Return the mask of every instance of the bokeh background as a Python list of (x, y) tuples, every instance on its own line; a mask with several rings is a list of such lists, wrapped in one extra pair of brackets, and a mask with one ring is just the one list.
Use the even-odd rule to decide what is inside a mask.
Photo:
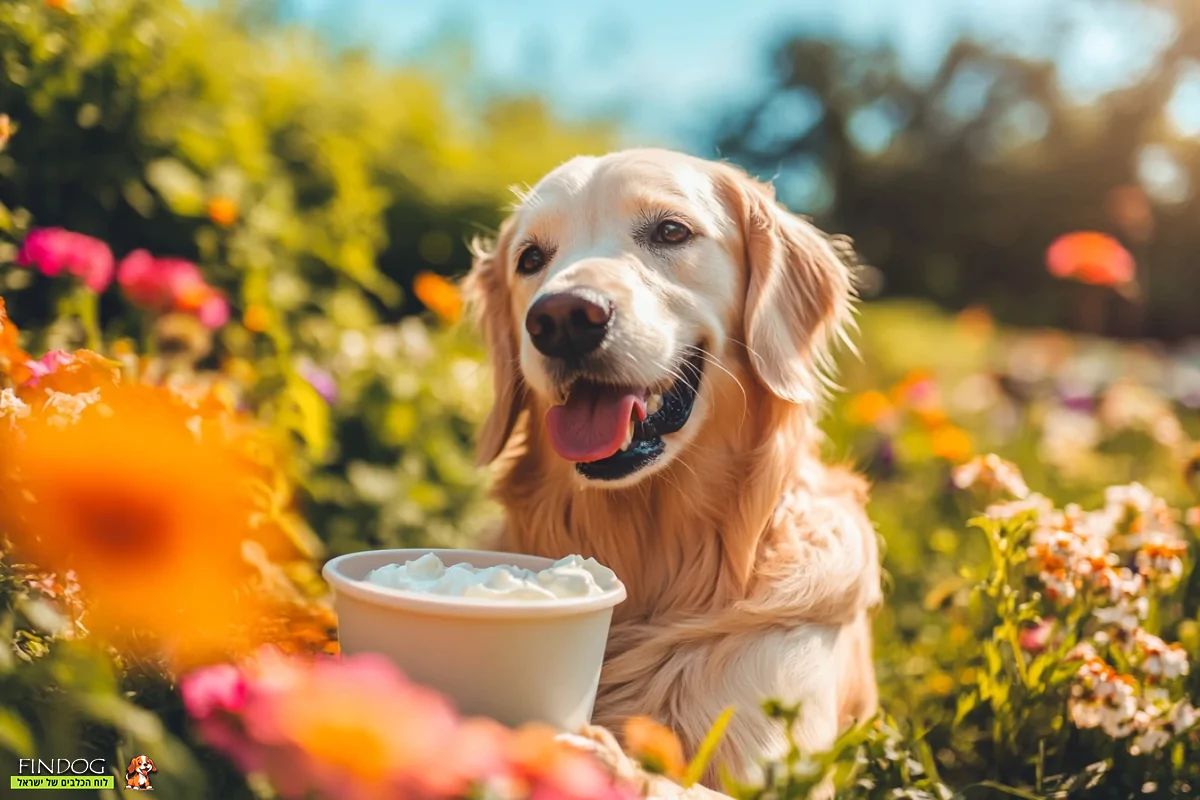
[[(0, 0), (0, 113), (7, 115), (0, 154), (0, 291), (30, 353), (84, 346), (89, 334), (61, 280), (15, 263), (29, 230), (57, 226), (107, 241), (118, 260), (137, 249), (194, 262), (229, 301), (230, 321), (209, 327), (186, 315), (148, 312), (115, 287), (98, 296), (98, 328), (111, 351), (151, 353), (163, 374), (217, 374), (239, 387), (239, 403), (294, 443), (295, 535), (311, 562), (362, 547), (471, 544), (497, 514), (472, 458), (473, 434), (490, 405), (488, 368), (453, 283), (470, 268), (469, 239), (495, 230), (519, 187), (573, 155), (652, 143), (728, 160), (775, 184), (781, 201), (828, 231), (852, 236), (862, 257), (861, 356), (842, 359), (844, 389), (828, 416), (829, 457), (851, 461), (875, 481), (871, 512), (886, 543), (889, 601), (879, 618), (879, 668), (887, 709), (901, 719), (919, 719), (944, 773), (983, 774), (994, 768), (981, 734), (950, 725), (960, 688), (976, 679), (978, 626), (967, 596), (988, 545), (962, 523), (973, 509), (950, 485), (951, 466), (990, 450), (1020, 463), (1031, 486), (1064, 502), (1101, 503), (1106, 485), (1139, 480), (1180, 508), (1196, 502), (1187, 467), (1200, 425), (1200, 6), (1190, 0), (860, 0), (522, 2), (408, 0)], [(1196, 653), (1199, 593), (1187, 590), (1167, 631)], [(1104, 233), (1106, 248), (1069, 247), (1066, 268), (1047, 264), (1051, 244), (1082, 231)]]

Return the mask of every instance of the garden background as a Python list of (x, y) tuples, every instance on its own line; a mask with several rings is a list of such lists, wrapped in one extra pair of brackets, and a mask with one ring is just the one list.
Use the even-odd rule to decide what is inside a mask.
[[(1200, 656), (1200, 594), (1190, 583), (1198, 484), (1191, 462), (1200, 432), (1200, 65), (1200, 7), (1186, 0), (924, 3), (938, 41), (913, 40), (914, 22), (890, 29), (889, 3), (849, 2), (844, 19), (794, 2), (752, 40), (711, 40), (758, 65), (706, 96), (705, 81), (648, 56), (660, 35), (673, 53), (704, 40), (688, 16), (711, 14), (717, 25), (735, 11), (696, 6), (606, 15), (548, 16), (508, 46), (531, 56), (524, 78), (507, 81), (479, 41), (511, 34), (490, 25), (496, 10), (466, 3), (444, 14), (455, 25), (398, 54), (379, 44), (400, 9), (383, 5), (155, 0), (0, 0), (0, 332), (1, 418), (43, 414), (43, 390), (77, 398), (111, 378), (192, 392), (192, 406), (248, 416), (280, 455), (261, 462), (273, 543), (246, 552), (255, 578), (277, 602), (247, 639), (295, 653), (336, 652), (318, 569), (327, 557), (367, 547), (469, 546), (497, 515), (472, 456), (473, 434), (490, 405), (487, 365), (454, 283), (470, 266), (469, 239), (494, 230), (519, 187), (571, 156), (649, 141), (728, 159), (775, 183), (785, 204), (858, 243), (864, 300), (857, 356), (843, 355), (841, 393), (826, 418), (830, 458), (851, 461), (874, 479), (871, 514), (885, 543), (888, 599), (876, 622), (885, 721), (848, 739), (834, 759), (847, 797), (1068, 797), (1196, 796), (1199, 746), (1178, 722), (1170, 745), (1130, 753), (1129, 737), (1064, 722), (1074, 670), (1057, 677), (1067, 648), (1029, 674), (1040, 654), (1086, 637), (1052, 635), (1014, 549), (996, 544), (1037, 533), (1010, 528), (969, 529), (965, 521), (987, 505), (952, 468), (991, 451), (1018, 464), (1029, 486), (1062, 504), (1119, 505), (1109, 487), (1138, 483), (1181, 512), (1167, 524), (1186, 546), (1164, 550), (1169, 576), (1139, 619), (1195, 662)], [(161, 787), (179, 797), (266, 797), (287, 792), (267, 755), (250, 765), (232, 758), (179, 684), (193, 664), (174, 653), (89, 645), (87, 603), (107, 603), (106, 589), (27, 560), (19, 547), (6, 549), (0, 582), (8, 647), (0, 653), (0, 749), (15, 757), (83, 748), (117, 763), (144, 749), (162, 753)], [(814, 762), (798, 758), (750, 796), (802, 796)], [(574, 80), (567, 51), (582, 29), (611, 46)], [(292, 743), (291, 758), (322, 762), (328, 731)], [(1200, 689), (1195, 673), (1171, 675), (1172, 703)], [(335, 675), (329, 697), (371, 708)], [(149, 424), (127, 428), (131, 447), (148, 446)], [(111, 360), (51, 356), (87, 348)], [(1038, 710), (1061, 698), (1057, 721)], [(595, 796), (555, 784), (556, 796)]]

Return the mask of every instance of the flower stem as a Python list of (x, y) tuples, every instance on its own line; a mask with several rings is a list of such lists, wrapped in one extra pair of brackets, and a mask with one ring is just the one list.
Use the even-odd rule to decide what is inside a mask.
[(102, 339), (99, 322), (99, 295), (81, 284), (75, 290), (78, 313), (85, 331), (88, 349), (99, 352), (102, 345)]

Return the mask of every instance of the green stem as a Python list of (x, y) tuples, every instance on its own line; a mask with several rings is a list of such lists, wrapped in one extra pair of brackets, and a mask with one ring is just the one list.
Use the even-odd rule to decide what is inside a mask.
[(99, 296), (94, 292), (81, 285), (76, 290), (77, 311), (84, 328), (87, 340), (87, 348), (94, 351), (99, 352), (102, 346), (102, 338), (99, 321)]

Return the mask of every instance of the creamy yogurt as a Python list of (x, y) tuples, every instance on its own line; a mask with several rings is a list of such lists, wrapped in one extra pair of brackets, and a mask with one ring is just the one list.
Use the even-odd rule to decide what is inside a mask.
[(612, 591), (620, 585), (615, 573), (592, 558), (571, 555), (538, 572), (510, 565), (479, 568), (466, 564), (445, 565), (436, 554), (429, 553), (403, 564), (389, 564), (371, 571), (364, 580), (378, 586), (414, 592), (447, 596), (502, 600), (538, 601), (596, 596)]

